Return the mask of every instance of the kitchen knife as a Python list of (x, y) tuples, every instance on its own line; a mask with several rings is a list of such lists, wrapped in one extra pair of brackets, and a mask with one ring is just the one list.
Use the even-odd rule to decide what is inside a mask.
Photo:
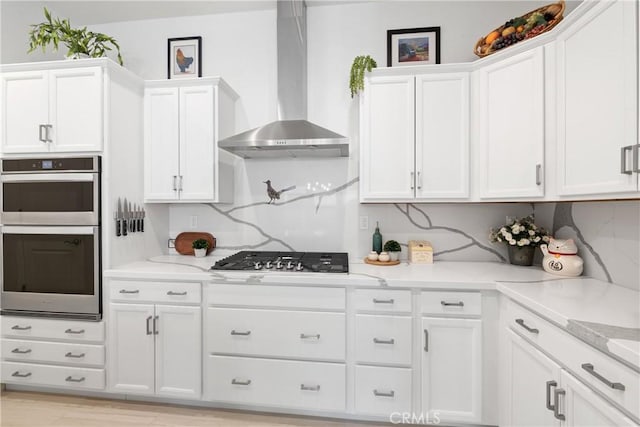
[(144, 232), (144, 225), (145, 211), (143, 207), (141, 210), (140, 228), (140, 231), (143, 232)]
[(125, 197), (124, 202), (123, 218), (122, 225), (122, 234), (123, 236), (127, 236), (128, 232), (128, 221), (129, 217), (128, 206), (126, 198)]
[(129, 202), (129, 231), (130, 233), (134, 233), (136, 231), (134, 221), (135, 223), (135, 211), (133, 210), (131, 202)]
[(120, 198), (118, 198), (117, 203), (117, 210), (115, 214), (115, 228), (116, 236), (121, 236), (121, 221), (123, 213), (122, 211), (121, 202)]
[(136, 205), (136, 230), (139, 232), (143, 231), (141, 230), (142, 224), (141, 226), (142, 216), (141, 207)]

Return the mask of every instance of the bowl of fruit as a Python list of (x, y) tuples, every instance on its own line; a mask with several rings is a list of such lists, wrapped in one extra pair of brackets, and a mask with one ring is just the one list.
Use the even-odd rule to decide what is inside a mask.
[(566, 2), (562, 0), (557, 3), (552, 4), (538, 8), (522, 16), (511, 19), (485, 36), (479, 39), (474, 48), (474, 53), (481, 58), (519, 42), (523, 40), (529, 39), (550, 30), (562, 20)]

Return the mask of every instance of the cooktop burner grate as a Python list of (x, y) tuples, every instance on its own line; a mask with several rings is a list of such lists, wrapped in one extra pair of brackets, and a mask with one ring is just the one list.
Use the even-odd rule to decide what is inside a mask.
[(212, 270), (235, 271), (267, 271), (300, 272), (339, 273), (348, 273), (348, 253), (326, 252), (286, 252), (264, 251), (242, 251), (218, 261), (211, 268)]

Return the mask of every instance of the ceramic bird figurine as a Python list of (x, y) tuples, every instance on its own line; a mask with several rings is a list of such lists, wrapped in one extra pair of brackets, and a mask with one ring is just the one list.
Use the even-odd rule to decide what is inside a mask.
[(193, 62), (193, 57), (185, 57), (181, 49), (177, 49), (176, 56), (176, 61), (181, 72), (186, 72), (187, 68), (191, 67), (190, 66)]
[(272, 204), (275, 200), (279, 200), (282, 193), (288, 191), (295, 189), (297, 187), (294, 185), (277, 191), (272, 187), (271, 182), (272, 181), (268, 180), (263, 182), (268, 185), (267, 186), (267, 194), (270, 200), (269, 200), (268, 204)]

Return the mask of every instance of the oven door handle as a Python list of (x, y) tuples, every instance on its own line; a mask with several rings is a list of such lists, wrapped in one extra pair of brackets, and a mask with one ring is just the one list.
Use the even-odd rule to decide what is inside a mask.
[(12, 226), (3, 226), (1, 230), (1, 234), (20, 234), (43, 235), (92, 235), (97, 236), (99, 227), (91, 226)]
[(20, 183), (43, 182), (93, 182), (97, 180), (97, 173), (27, 173), (23, 174), (5, 174), (0, 177), (1, 182), (6, 183)]

